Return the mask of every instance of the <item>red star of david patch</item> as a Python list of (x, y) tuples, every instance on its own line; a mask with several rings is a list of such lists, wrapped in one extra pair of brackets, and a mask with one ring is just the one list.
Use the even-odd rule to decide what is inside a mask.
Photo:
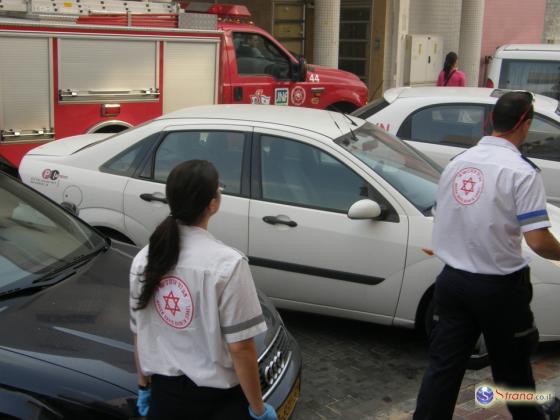
[[(173, 291), (170, 291), (168, 295), (162, 297), (165, 301), (165, 310), (168, 310), (175, 316), (177, 312), (181, 312), (178, 304), (179, 300), (179, 298), (174, 296)], [(173, 307), (171, 307), (170, 302), (171, 301), (173, 305)]]
[(473, 193), (474, 191), (474, 187), (476, 184), (476, 182), (471, 178), (462, 181), (463, 186), (462, 186), (461, 190), (466, 193), (464, 194)]

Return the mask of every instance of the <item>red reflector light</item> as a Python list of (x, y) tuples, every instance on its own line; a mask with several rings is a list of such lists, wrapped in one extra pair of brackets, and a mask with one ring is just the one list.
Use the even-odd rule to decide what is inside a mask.
[(121, 113), (121, 108), (120, 104), (103, 104), (101, 108), (101, 115), (105, 117), (112, 117), (117, 116)]
[(214, 4), (208, 9), (208, 13), (213, 14), (220, 16), (234, 17), (243, 18), (247, 18), (251, 17), (251, 14), (246, 6), (242, 5), (222, 4)]
[(486, 83), (486, 87), (489, 88), (494, 88), (494, 84), (492, 80), (488, 78)]

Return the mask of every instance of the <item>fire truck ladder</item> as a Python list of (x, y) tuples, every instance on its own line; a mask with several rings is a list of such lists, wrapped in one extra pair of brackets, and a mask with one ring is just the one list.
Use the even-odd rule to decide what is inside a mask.
[(117, 14), (125, 15), (136, 14), (175, 14), (181, 12), (179, 3), (173, 2), (154, 2), (111, 0), (0, 0), (0, 15), (11, 17), (34, 19), (50, 19), (74, 20), (78, 17), (92, 15)]

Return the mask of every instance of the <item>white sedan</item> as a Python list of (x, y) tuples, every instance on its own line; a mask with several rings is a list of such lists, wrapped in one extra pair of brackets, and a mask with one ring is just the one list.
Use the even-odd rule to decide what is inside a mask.
[[(407, 141), (444, 167), (450, 159), (467, 148), (476, 144), (481, 137), (491, 132), (492, 128), (490, 114), (492, 107), (505, 90), (482, 88), (403, 87), (387, 90), (381, 98), (353, 112), (353, 115), (369, 121)], [(558, 100), (535, 94), (535, 113), (528, 137), (521, 151), (541, 168), (547, 194), (551, 201), (560, 202), (560, 119), (560, 109)]]
[[(92, 225), (113, 236), (140, 245), (145, 245), (156, 225), (169, 214), (165, 196), (165, 182), (169, 172), (179, 162), (189, 159), (208, 159), (218, 167), (225, 189), (220, 213), (213, 219), (210, 229), (216, 236), (248, 255), (256, 283), (279, 307), (411, 328), (429, 325), (433, 283), (443, 264), (431, 253), (432, 208), (440, 170), (394, 136), (363, 120), (333, 112), (299, 108), (219, 105), (181, 110), (109, 138), (99, 134), (78, 136), (52, 142), (31, 150), (23, 159), (20, 169), (22, 180), (59, 203), (79, 209), (80, 216)], [(533, 260), (534, 308), (542, 340), (560, 340), (558, 304), (560, 297), (560, 267), (535, 255), (527, 249)], [(550, 208), (553, 224), (560, 222), (558, 210)]]

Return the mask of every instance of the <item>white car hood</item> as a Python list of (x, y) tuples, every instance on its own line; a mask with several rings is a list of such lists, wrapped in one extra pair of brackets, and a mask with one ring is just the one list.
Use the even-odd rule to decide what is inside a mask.
[(55, 156), (67, 156), (72, 154), (91, 144), (102, 140), (114, 134), (115, 133), (100, 133), (96, 134), (89, 134), (79, 135), (53, 141), (32, 149), (26, 155)]

